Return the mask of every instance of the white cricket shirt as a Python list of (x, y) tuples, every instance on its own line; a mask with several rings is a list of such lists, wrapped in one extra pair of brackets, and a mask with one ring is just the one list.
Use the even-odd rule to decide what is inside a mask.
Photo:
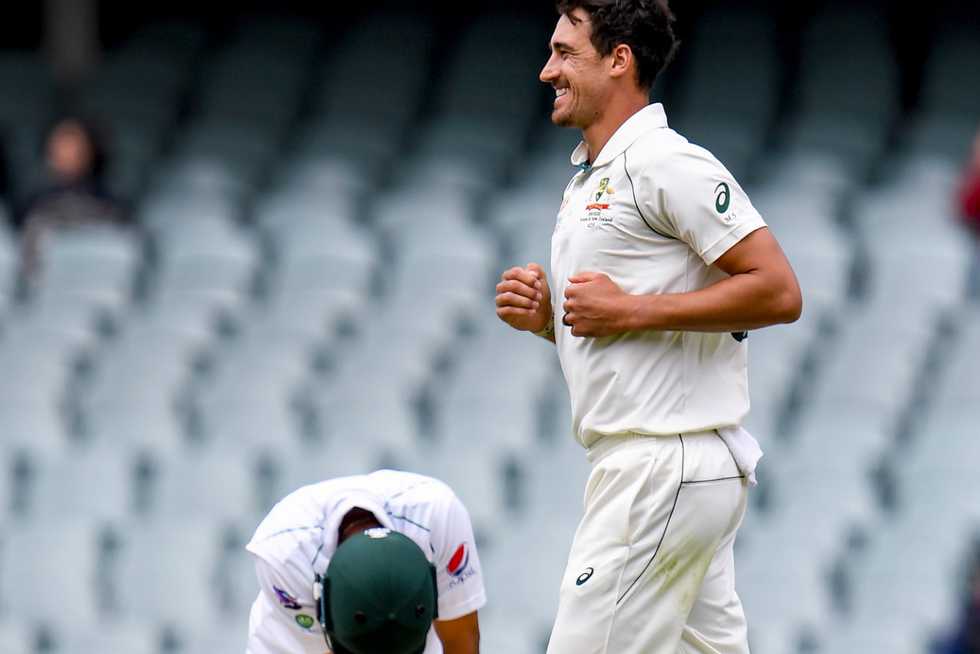
[[(437, 568), (438, 620), (455, 619), (481, 608), (486, 602), (481, 569), (468, 512), (447, 484), (433, 478), (407, 472), (381, 470), (370, 474), (338, 478), (300, 488), (281, 500), (261, 523), (246, 549), (260, 561), (257, 567), (260, 591), (252, 610), (248, 654), (324, 654), (326, 644), (316, 620), (313, 592), (315, 573), (324, 574), (337, 545), (339, 523), (352, 508), (363, 508), (373, 513), (384, 526), (410, 537)], [(433, 654), (443, 651), (434, 630), (430, 630), (425, 654)]]
[(587, 448), (604, 435), (629, 432), (659, 435), (692, 432), (739, 424), (749, 409), (746, 367), (746, 343), (729, 334), (670, 331), (647, 331), (602, 338), (574, 337), (562, 322), (564, 295), (570, 275), (582, 272), (602, 272), (630, 294), (681, 293), (703, 288), (727, 276), (713, 264), (727, 249), (766, 224), (727, 169), (705, 149), (693, 144), (668, 127), (662, 104), (652, 104), (632, 116), (619, 128), (588, 167), (586, 145), (582, 142), (572, 155), (572, 163), (582, 168), (567, 185), (552, 240), (551, 280), (557, 349), (569, 390), (575, 437)]

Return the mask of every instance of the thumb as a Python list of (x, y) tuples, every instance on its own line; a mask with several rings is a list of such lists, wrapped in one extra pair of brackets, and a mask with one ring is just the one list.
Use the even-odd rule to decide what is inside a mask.
[(541, 280), (544, 284), (547, 281), (546, 274), (540, 265), (536, 263), (530, 263), (527, 265), (527, 269), (536, 274), (539, 280)]
[(594, 272), (584, 271), (575, 274), (569, 277), (569, 282), (574, 284), (579, 283), (583, 283), (591, 281), (600, 275)]

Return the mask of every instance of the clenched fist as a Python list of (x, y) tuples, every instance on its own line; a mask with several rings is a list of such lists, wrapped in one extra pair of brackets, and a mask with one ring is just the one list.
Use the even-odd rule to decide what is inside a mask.
[(563, 324), (570, 328), (573, 336), (601, 337), (620, 334), (629, 330), (628, 321), (632, 311), (630, 301), (633, 297), (626, 293), (613, 281), (606, 274), (593, 272), (581, 272), (569, 278), (569, 284), (565, 291), (565, 300), (563, 304)]
[(550, 292), (545, 273), (539, 265), (532, 263), (527, 266), (510, 268), (501, 275), (501, 282), (496, 285), (496, 312), (499, 318), (516, 329), (534, 332), (539, 332), (552, 324), (553, 317)]

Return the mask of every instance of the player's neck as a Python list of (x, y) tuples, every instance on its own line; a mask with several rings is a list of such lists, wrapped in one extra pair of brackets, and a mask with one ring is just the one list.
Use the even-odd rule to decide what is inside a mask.
[(369, 529), (382, 526), (374, 515), (363, 509), (355, 508), (348, 513), (342, 520), (339, 526), (338, 533), (338, 544), (343, 542), (351, 536)]
[(588, 162), (593, 163), (603, 148), (622, 125), (632, 116), (650, 104), (647, 93), (638, 93), (622, 94), (614, 96), (607, 102), (599, 118), (583, 130), (583, 139), (588, 147)]

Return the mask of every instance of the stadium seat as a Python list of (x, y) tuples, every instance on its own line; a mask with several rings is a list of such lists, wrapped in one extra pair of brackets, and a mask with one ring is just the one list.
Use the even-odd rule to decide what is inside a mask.
[[(567, 529), (544, 528), (542, 524), (525, 520), (521, 522), (510, 521), (510, 528), (503, 531), (507, 535), (490, 545), (485, 554), (481, 549), (481, 563), (484, 567), (488, 596), (492, 597), (504, 593), (513, 600), (492, 610), (501, 612), (501, 619), (513, 619), (530, 633), (538, 635), (542, 643), (550, 632), (558, 605), (558, 594), (572, 535)], [(536, 543), (537, 547), (528, 547), (528, 543)]]
[[(738, 592), (744, 607), (749, 625), (755, 624), (780, 630), (792, 641), (797, 640), (801, 634), (825, 622), (828, 612), (828, 601), (825, 591), (825, 582), (819, 564), (806, 548), (781, 546), (750, 550), (750, 556), (741, 556), (738, 561)], [(779, 537), (774, 533), (769, 531), (768, 538)]]
[(316, 389), (313, 399), (313, 406), (319, 428), (318, 435), (329, 447), (342, 447), (352, 438), (358, 439), (362, 447), (371, 447), (375, 452), (410, 453), (416, 445), (416, 426), (409, 389), (392, 384), (385, 385), (373, 384), (371, 377), (364, 377), (361, 384), (351, 385), (344, 379)]
[(5, 315), (9, 304), (12, 300), (16, 290), (15, 286), (19, 267), (19, 254), (16, 242), (7, 227), (10, 219), (7, 210), (0, 205), (0, 222), (3, 226), (0, 230), (0, 316)]
[(175, 194), (185, 193), (207, 195), (211, 194), (237, 201), (247, 197), (249, 189), (248, 180), (244, 178), (241, 172), (218, 157), (206, 153), (185, 155), (162, 163), (155, 175), (157, 192), (171, 192)]
[(181, 654), (239, 654), (245, 648), (248, 637), (248, 623), (247, 614), (237, 616), (232, 616), (230, 620), (223, 621), (220, 628), (214, 627), (203, 633), (186, 638), (180, 648)]
[(161, 265), (156, 282), (158, 298), (165, 300), (170, 297), (187, 294), (199, 297), (203, 306), (232, 302), (251, 293), (259, 257), (254, 244), (245, 234), (224, 222), (200, 219), (177, 224), (161, 238)]
[[(266, 225), (270, 223), (265, 214), (271, 213), (278, 219), (280, 210), (283, 214), (294, 213), (304, 217), (352, 212), (361, 204), (357, 201), (374, 186), (379, 172), (370, 152), (364, 152), (350, 156), (337, 152), (320, 153), (307, 151), (286, 159), (274, 176), (276, 180), (276, 192), (263, 199), (263, 206), (258, 215), (258, 221)], [(277, 225), (288, 226), (288, 222), (276, 220)], [(307, 148), (312, 149), (308, 143)]]
[[(668, 123), (692, 142), (707, 147), (743, 184), (753, 175), (752, 165), (764, 146), (776, 107), (774, 91), (778, 87), (777, 80), (778, 71), (773, 20), (769, 16), (740, 9), (736, 10), (716, 9), (705, 13), (696, 24), (692, 41), (682, 50), (687, 70), (668, 108)], [(723, 82), (717, 67), (717, 61), (726, 61)], [(724, 84), (723, 102), (718, 92), (719, 84)]]
[[(313, 484), (335, 477), (357, 474), (365, 474), (382, 467), (391, 467), (415, 470), (415, 466), (401, 464), (388, 453), (377, 447), (373, 440), (368, 440), (351, 430), (331, 440), (322, 441), (311, 439), (298, 442), (283, 443), (276, 447), (273, 453), (278, 469), (277, 488), (280, 498), (304, 485)], [(254, 575), (254, 569), (247, 564), (241, 564)], [(254, 591), (250, 596), (254, 600)]]
[(88, 625), (72, 632), (63, 634), (55, 633), (51, 634), (53, 654), (104, 654), (108, 652), (125, 652), (129, 654), (155, 654), (160, 651), (160, 639), (155, 630), (140, 625), (104, 623)]
[(569, 425), (563, 425), (563, 431), (547, 446), (536, 446), (525, 451), (526, 458), (537, 462), (527, 472), (527, 506), (524, 513), (530, 522), (553, 524), (556, 529), (563, 530), (571, 536), (582, 516), (584, 508), (584, 493), (591, 469), (586, 457), (585, 449), (571, 437)]
[(362, 233), (358, 231), (349, 223), (325, 215), (314, 219), (301, 219), (298, 215), (291, 224), (278, 227), (276, 236), (278, 267), (272, 281), (273, 293), (319, 292), (332, 291), (341, 294), (352, 294), (366, 297), (370, 292), (378, 264), (379, 254), (375, 245)]
[(181, 222), (203, 220), (232, 224), (237, 220), (240, 208), (232, 199), (222, 193), (191, 192), (186, 189), (150, 189), (144, 197), (137, 212), (140, 224), (155, 233), (164, 233), (168, 230), (176, 228)]
[(539, 654), (544, 650), (550, 632), (542, 632), (540, 624), (521, 615), (500, 611), (495, 611), (491, 607), (480, 611), (481, 648), (489, 652), (506, 652), (516, 654)]
[(34, 490), (28, 511), (30, 516), (59, 521), (75, 516), (84, 516), (109, 521), (117, 521), (127, 516), (134, 508), (135, 453), (127, 448), (112, 444), (102, 443), (91, 446), (67, 448), (56, 457), (36, 458)]
[(259, 459), (254, 451), (242, 450), (232, 447), (189, 447), (172, 455), (155, 457), (150, 463), (153, 477), (149, 514), (156, 523), (177, 522), (184, 519), (217, 525), (246, 516), (250, 518), (260, 511), (261, 504), (256, 482), (256, 471)]
[[(120, 622), (153, 628), (158, 627), (170, 629), (183, 638), (207, 630), (222, 620), (215, 583), (222, 546), (220, 526), (214, 520), (180, 516), (176, 518), (122, 523), (116, 531), (118, 551), (112, 562), (110, 575), (114, 598), (114, 614)], [(182, 508), (192, 508), (197, 502), (208, 499), (206, 492), (204, 497), (186, 497), (191, 501)], [(136, 578), (140, 583), (131, 583)]]
[[(43, 627), (67, 632), (97, 622), (105, 602), (105, 590), (101, 567), (103, 555), (102, 531), (99, 525), (86, 516), (74, 515), (60, 520), (56, 530), (42, 515), (29, 522), (19, 522), (2, 533), (3, 546), (0, 550), (0, 596), (5, 616), (31, 628)], [(56, 593), (58, 609), (54, 610), (52, 593)]]
[(79, 388), (74, 401), (80, 414), (82, 435), (116, 446), (132, 445), (163, 453), (179, 448), (185, 441), (180, 402), (183, 393), (192, 376), (191, 367), (195, 346), (173, 338), (164, 331), (140, 330), (139, 337), (158, 337), (154, 351), (148, 352), (140, 344), (139, 338), (131, 337), (131, 341), (109, 350), (100, 357), (92, 378)]
[[(792, 262), (805, 298), (805, 311), (828, 309), (846, 298), (848, 290), (848, 272), (853, 248), (833, 224), (833, 194), (840, 191), (839, 182), (831, 168), (823, 168), (822, 162), (815, 171), (797, 159), (800, 167), (788, 162), (774, 180), (770, 181), (762, 189), (749, 189), (750, 198)], [(798, 193), (806, 193), (814, 200), (801, 208)]]
[(21, 622), (8, 620), (0, 623), (0, 649), (7, 654), (33, 654), (35, 651), (35, 634)]
[(853, 573), (853, 617), (856, 624), (878, 624), (884, 622), (905, 622), (905, 632), (911, 640), (918, 640), (924, 634), (914, 632), (923, 628), (940, 626), (942, 619), (953, 613), (952, 597), (946, 582), (958, 573), (955, 566), (962, 539), (945, 538), (943, 543), (930, 542), (928, 546), (910, 548), (908, 537), (921, 538), (921, 526), (905, 521), (890, 529), (879, 529), (869, 550), (855, 562)]
[(297, 413), (293, 407), (294, 396), (300, 384), (310, 372), (309, 359), (303, 342), (289, 338), (273, 341), (269, 332), (262, 332), (245, 344), (235, 344), (216, 364), (216, 370), (200, 387), (191, 401), (198, 415), (196, 429), (201, 437), (219, 447), (237, 451), (262, 446), (276, 447), (279, 443), (295, 438), (300, 430)]
[(139, 263), (139, 241), (135, 234), (117, 229), (95, 227), (91, 228), (52, 233), (43, 238), (40, 249), (40, 268), (36, 282), (36, 303), (57, 305), (75, 298), (111, 310), (116, 310), (129, 301)]

